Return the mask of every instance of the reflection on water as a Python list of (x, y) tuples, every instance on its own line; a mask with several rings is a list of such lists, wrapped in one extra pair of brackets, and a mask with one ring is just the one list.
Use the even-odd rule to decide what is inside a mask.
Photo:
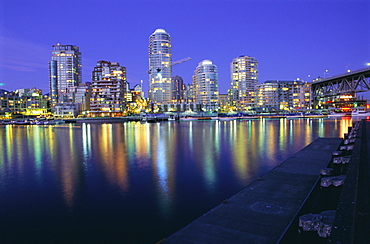
[[(22, 238), (36, 238), (40, 235), (66, 241), (74, 240), (78, 234), (81, 241), (104, 241), (118, 238), (127, 242), (155, 242), (177, 230), (211, 208), (313, 141), (316, 137), (342, 137), (352, 123), (351, 119), (344, 118), (335, 120), (323, 119), (269, 119), (234, 121), (208, 121), (166, 122), (153, 124), (134, 122), (119, 124), (83, 124), (79, 126), (14, 126), (8, 125), (0, 127), (0, 215), (2, 221), (0, 227), (6, 234), (2, 238), (14, 238), (13, 234), (29, 229)], [(35, 230), (51, 222), (58, 223), (47, 227), (47, 234)]]

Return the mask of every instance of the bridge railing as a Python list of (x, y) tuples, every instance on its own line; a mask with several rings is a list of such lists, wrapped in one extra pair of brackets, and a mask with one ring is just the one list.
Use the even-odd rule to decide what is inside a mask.
[(314, 82), (313, 83), (313, 84), (317, 84), (323, 82), (331, 80), (334, 80), (340, 78), (344, 78), (344, 77), (353, 75), (364, 72), (369, 71), (370, 71), (370, 67), (369, 67), (362, 69), (349, 72), (343, 74), (337, 75), (322, 79), (320, 81)]

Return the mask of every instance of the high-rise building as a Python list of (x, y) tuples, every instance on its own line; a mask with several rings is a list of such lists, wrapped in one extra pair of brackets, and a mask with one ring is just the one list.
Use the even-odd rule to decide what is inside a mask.
[(219, 96), (218, 83), (218, 69), (216, 65), (211, 62), (213, 61), (208, 60), (204, 60), (199, 63), (194, 72), (193, 79), (193, 93), (195, 102), (202, 105), (202, 108), (205, 108), (207, 110), (214, 110), (218, 105)]
[(151, 102), (159, 104), (166, 104), (171, 102), (172, 96), (172, 54), (171, 39), (169, 34), (165, 30), (161, 29), (156, 29), (154, 33), (150, 35), (149, 40), (149, 81), (150, 85), (149, 92), (149, 97)]
[(79, 50), (79, 47), (71, 45), (62, 45), (58, 44), (54, 45), (53, 46), (51, 61), (49, 61), (49, 69), (50, 89), (50, 93), (52, 106), (54, 106), (58, 103), (63, 103), (65, 99), (65, 93), (67, 93), (67, 89), (74, 86), (77, 86), (82, 80), (81, 69), (82, 71), (81, 60), (81, 54)]
[(186, 87), (183, 81), (182, 77), (178, 76), (174, 76), (172, 79), (172, 100), (176, 102), (183, 102), (186, 98)]
[(258, 62), (256, 58), (247, 55), (243, 55), (233, 59), (230, 66), (231, 81), (230, 94), (230, 101), (234, 104), (239, 108), (253, 107), (254, 103), (255, 93), (255, 88), (258, 83)]
[(92, 89), (90, 101), (90, 111), (93, 116), (99, 116), (103, 115), (112, 116), (120, 115), (123, 113), (125, 104), (125, 95), (128, 91), (128, 85), (126, 79), (126, 68), (122, 66), (117, 62), (102, 61), (98, 61), (92, 73), (92, 83), (91, 87)]

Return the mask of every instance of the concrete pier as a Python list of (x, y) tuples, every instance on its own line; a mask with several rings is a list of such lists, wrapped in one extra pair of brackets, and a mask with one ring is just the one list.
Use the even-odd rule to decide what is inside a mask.
[(279, 243), (299, 213), (312, 192), (317, 186), (320, 180), (320, 170), (327, 167), (332, 158), (332, 152), (337, 150), (342, 140), (339, 138), (318, 138), (309, 145), (285, 161), (263, 176), (252, 183), (235, 195), (179, 231), (164, 240), (164, 243), (256, 243)]

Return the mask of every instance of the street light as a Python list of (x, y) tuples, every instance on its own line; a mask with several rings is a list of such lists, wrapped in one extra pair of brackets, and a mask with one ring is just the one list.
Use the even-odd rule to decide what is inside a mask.
[(346, 67), (348, 73), (351, 72), (350, 67), (349, 69), (350, 64), (349, 62), (346, 66)]
[(324, 78), (326, 78), (326, 74), (328, 74), (328, 70), (325, 70), (324, 74)]

